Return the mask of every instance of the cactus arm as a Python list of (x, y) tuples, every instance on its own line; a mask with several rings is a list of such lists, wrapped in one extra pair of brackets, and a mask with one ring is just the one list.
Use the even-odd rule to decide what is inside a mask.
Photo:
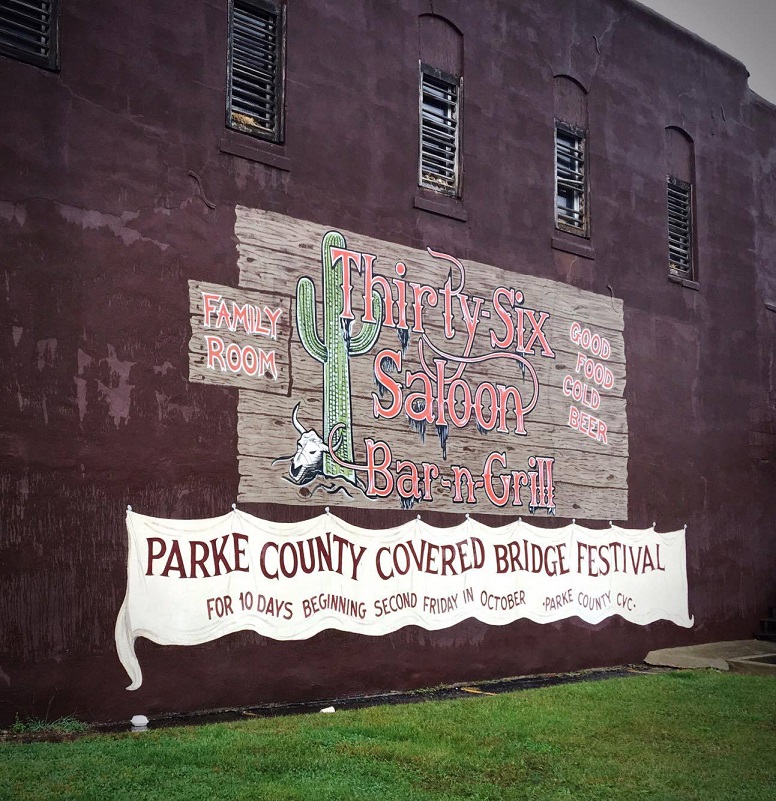
[(343, 235), (337, 231), (332, 231), (327, 232), (324, 236), (321, 243), (322, 263), (322, 268), (324, 273), (333, 269), (330, 251), (332, 247), (339, 248), (346, 248), (346, 241)]
[(299, 279), (297, 286), (297, 302), (296, 307), (297, 327), (302, 344), (310, 355), (319, 362), (325, 363), (327, 359), (327, 349), (319, 337), (316, 328), (315, 290), (314, 283), (305, 276)]
[(372, 294), (372, 314), (376, 322), (364, 323), (358, 334), (351, 339), (349, 353), (354, 356), (359, 356), (365, 354), (373, 347), (379, 336), (383, 319), (383, 310), (381, 297), (377, 291), (373, 289)]

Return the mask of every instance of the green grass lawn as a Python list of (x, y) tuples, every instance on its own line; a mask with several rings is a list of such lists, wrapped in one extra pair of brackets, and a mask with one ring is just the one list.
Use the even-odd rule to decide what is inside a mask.
[(682, 799), (766, 801), (776, 800), (776, 679), (705, 672), (678, 672), (584, 683), (499, 695), (351, 711), (158, 730), (140, 734), (92, 735), (67, 743), (0, 743), (0, 799), (26, 799), (259, 799), (312, 801), (442, 799), (629, 799)]

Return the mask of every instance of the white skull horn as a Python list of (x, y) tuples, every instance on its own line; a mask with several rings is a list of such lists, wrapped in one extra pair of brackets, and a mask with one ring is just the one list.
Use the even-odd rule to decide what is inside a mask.
[(299, 433), (302, 434), (306, 433), (306, 429), (302, 426), (298, 419), (298, 409), (301, 402), (298, 402), (295, 406), (292, 412), (292, 421), (294, 426)]

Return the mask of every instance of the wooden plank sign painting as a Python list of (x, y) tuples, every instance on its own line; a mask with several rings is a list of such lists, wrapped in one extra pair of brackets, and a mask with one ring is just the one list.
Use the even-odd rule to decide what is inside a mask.
[(236, 223), (240, 270), (239, 289), (190, 281), (190, 380), (238, 387), (239, 501), (345, 505), (389, 509), (427, 508), (439, 511), (627, 519), (627, 420), (624, 390), (626, 378), (622, 302), (555, 282), (461, 259), (437, 242), (422, 251), (260, 210), (238, 207)]

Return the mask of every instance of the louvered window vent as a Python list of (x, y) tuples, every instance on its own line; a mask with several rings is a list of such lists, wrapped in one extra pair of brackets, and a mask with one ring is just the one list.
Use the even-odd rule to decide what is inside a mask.
[(281, 140), (283, 26), (280, 6), (275, 8), (268, 5), (247, 0), (233, 0), (230, 33), (228, 125), (233, 128), (275, 141)]
[(423, 66), (421, 74), (420, 145), (420, 185), (448, 194), (455, 195), (458, 189), (459, 159), (459, 80), (451, 76), (447, 76), (439, 71)]
[(0, 53), (27, 62), (50, 69), (58, 69), (58, 28), (59, 0), (0, 0)]
[(690, 277), (692, 273), (692, 223), (691, 200), (691, 185), (679, 179), (669, 176), (667, 180), (667, 202), (668, 224), (669, 254), (669, 273), (685, 277)]
[(555, 148), (556, 174), (556, 225), (561, 229), (576, 233), (585, 233), (587, 228), (585, 154), (583, 133), (561, 125), (556, 125)]

